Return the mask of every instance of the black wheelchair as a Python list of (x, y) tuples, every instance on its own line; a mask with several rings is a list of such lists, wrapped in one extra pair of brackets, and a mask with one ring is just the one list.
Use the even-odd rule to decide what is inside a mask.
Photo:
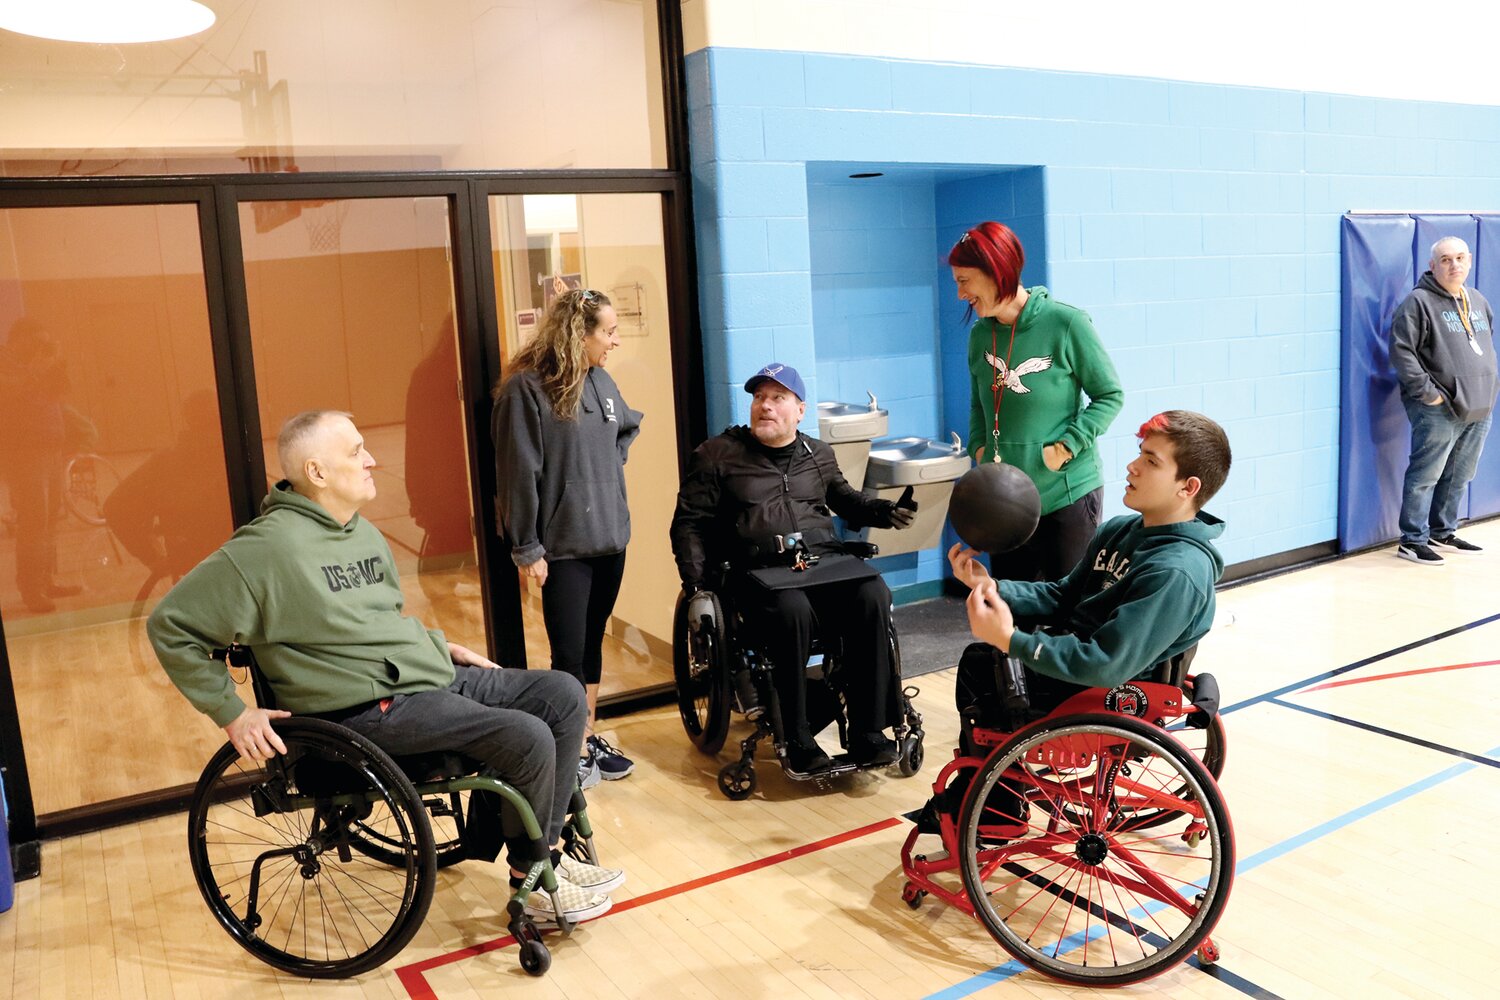
[[(961, 745), (933, 782), (934, 797), (902, 847), (903, 900), (915, 910), (929, 894), (975, 917), (1011, 957), (1056, 979), (1089, 986), (1118, 986), (1145, 980), (1193, 956), (1204, 966), (1217, 963), (1220, 951), (1210, 936), (1226, 905), (1234, 879), (1235, 847), (1230, 815), (1216, 783), (1224, 765), (1226, 746), (1213, 675), (1187, 673), (1194, 649), (1159, 665), (1151, 677), (1111, 688), (1084, 688), (1046, 712), (1030, 707), (1023, 674), (1013, 661), (996, 669), (998, 704), (989, 718), (963, 714)], [(933, 832), (941, 838), (941, 851), (914, 853), (919, 837)]]
[[(422, 925), (433, 896), (437, 870), (464, 861), (471, 794), (478, 791), (497, 794), (517, 815), (540, 856), (549, 857), (542, 830), (526, 798), (504, 781), (476, 774), (479, 763), (456, 754), (434, 753), (394, 758), (354, 731), (327, 720), (294, 716), (274, 723), (288, 751), (262, 763), (245, 759), (227, 742), (206, 765), (191, 798), (188, 825), (189, 852), (195, 880), (214, 917), (239, 945), (274, 968), (308, 978), (347, 978), (374, 969), (397, 955)], [(507, 928), (518, 944), (520, 964), (527, 973), (540, 977), (550, 968), (550, 952), (523, 905), (538, 887), (551, 895), (555, 912), (561, 914), (556, 875), (550, 861), (537, 861), (507, 902)], [(577, 860), (598, 863), (583, 795), (575, 789), (564, 834), (566, 852)], [(231, 668), (248, 669), (258, 705), (274, 709), (275, 701), (248, 648), (235, 645), (212, 654)], [(559, 915), (557, 926), (566, 935), (573, 926)]]
[[(906, 778), (920, 771), (923, 759), (922, 717), (912, 705), (918, 689), (902, 685), (899, 643), (893, 619), (890, 625), (891, 698), (899, 700), (894, 736), (900, 753), (895, 764), (859, 764), (850, 758), (847, 711), (841, 673), (843, 654), (836, 636), (815, 635), (806, 675), (808, 722), (814, 735), (836, 721), (843, 753), (833, 757), (833, 766), (809, 774), (793, 770), (788, 763), (787, 738), (773, 676), (774, 666), (728, 598), (724, 580), (731, 567), (722, 564), (711, 588), (679, 593), (674, 616), (673, 635), (674, 682), (683, 726), (693, 745), (705, 755), (718, 755), (729, 733), (731, 711), (754, 723), (754, 731), (740, 742), (740, 757), (723, 766), (716, 777), (720, 791), (731, 800), (746, 800), (758, 787), (754, 759), (759, 742), (770, 737), (785, 775), (793, 780), (826, 783), (831, 779), (859, 771), (894, 767)], [(845, 553), (867, 560), (879, 552), (871, 543), (844, 541)]]

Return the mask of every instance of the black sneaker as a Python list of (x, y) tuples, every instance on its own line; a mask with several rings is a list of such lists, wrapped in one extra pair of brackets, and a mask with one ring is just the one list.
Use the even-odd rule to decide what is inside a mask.
[(1397, 553), (1398, 557), (1421, 565), (1434, 566), (1444, 565), (1444, 559), (1427, 545), (1419, 543), (1403, 543), (1398, 546)]
[(832, 760), (816, 743), (804, 744), (793, 741), (786, 744), (786, 758), (788, 768), (795, 773), (804, 774), (813, 774), (828, 770), (832, 765)]
[(899, 748), (895, 742), (879, 733), (875, 733), (851, 739), (847, 755), (857, 765), (871, 767), (884, 766), (896, 763), (900, 756)]
[(1430, 540), (1431, 546), (1462, 552), (1480, 552), (1484, 549), (1478, 545), (1462, 539), (1455, 534), (1444, 537), (1433, 536)]
[(633, 772), (634, 763), (605, 739), (597, 735), (590, 735), (586, 741), (589, 756), (597, 765), (601, 777), (607, 781), (623, 779)]

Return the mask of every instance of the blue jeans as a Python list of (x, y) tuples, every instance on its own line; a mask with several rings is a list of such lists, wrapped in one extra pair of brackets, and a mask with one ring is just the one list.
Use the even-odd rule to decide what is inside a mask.
[(1492, 419), (1489, 415), (1480, 421), (1468, 423), (1457, 420), (1444, 403), (1430, 406), (1402, 399), (1412, 426), (1411, 453), (1403, 484), (1403, 495), (1399, 521), (1402, 542), (1406, 544), (1426, 544), (1432, 536), (1446, 537), (1455, 533), (1458, 522), (1458, 507), (1469, 481), (1473, 478)]

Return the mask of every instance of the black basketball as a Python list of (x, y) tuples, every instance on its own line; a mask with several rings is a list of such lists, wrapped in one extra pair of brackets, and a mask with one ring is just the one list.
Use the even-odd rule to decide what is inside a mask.
[(965, 544), (981, 552), (1002, 553), (1015, 549), (1026, 542), (1036, 529), (1040, 515), (1040, 496), (1030, 477), (1016, 467), (1004, 463), (983, 462), (963, 475), (956, 483), (950, 500), (949, 517), (953, 528)]

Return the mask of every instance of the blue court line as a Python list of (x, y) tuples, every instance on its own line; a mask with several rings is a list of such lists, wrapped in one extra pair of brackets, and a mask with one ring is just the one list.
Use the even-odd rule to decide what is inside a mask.
[[(1236, 867), (1237, 877), (1368, 816), (1476, 768), (1477, 764), (1464, 761), (1349, 811), (1239, 861)], [(1027, 971), (1027, 966), (1012, 960), (927, 996), (923, 1000), (958, 1000)], [(1500, 746), (1489, 750), (1486, 756), (1500, 755)]]

